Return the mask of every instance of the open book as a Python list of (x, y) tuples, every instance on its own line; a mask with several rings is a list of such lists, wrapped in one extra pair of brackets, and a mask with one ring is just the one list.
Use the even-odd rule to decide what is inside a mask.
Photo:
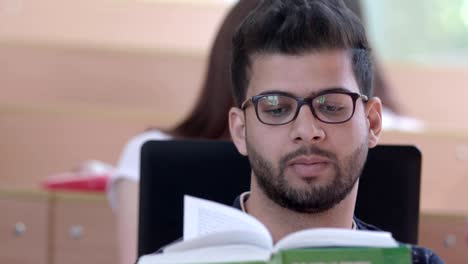
[(308, 229), (290, 234), (274, 244), (271, 235), (265, 226), (255, 218), (237, 209), (214, 202), (189, 196), (184, 196), (184, 220), (183, 241), (167, 246), (162, 254), (152, 254), (143, 256), (139, 259), (138, 264), (154, 264), (231, 263), (264, 263), (287, 264), (291, 263), (324, 264), (332, 263), (365, 264), (389, 263), (394, 264), (411, 264), (409, 248), (399, 245), (388, 232), (360, 231), (347, 229), (327, 228)]

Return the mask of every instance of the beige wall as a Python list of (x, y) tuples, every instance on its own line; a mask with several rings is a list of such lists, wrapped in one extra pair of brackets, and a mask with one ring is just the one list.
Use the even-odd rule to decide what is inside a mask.
[(5, 112), (45, 112), (58, 114), (65, 113), (93, 117), (112, 115), (116, 117), (123, 114), (123, 118), (154, 120), (166, 125), (187, 112), (196, 97), (204, 74), (205, 56), (201, 55), (165, 52), (116, 51), (100, 49), (26, 45), (0, 45), (0, 64), (4, 70), (0, 75), (2, 94), (0, 98), (0, 109)]
[(468, 109), (467, 105), (468, 95), (468, 65), (463, 67), (436, 65), (428, 66), (405, 64), (387, 64), (385, 68), (386, 75), (390, 83), (395, 90), (405, 109), (407, 114), (425, 121), (430, 128), (437, 130), (444, 130), (464, 132), (468, 133)]
[[(48, 175), (71, 169), (87, 159), (96, 159), (115, 164), (125, 142), (128, 138), (151, 125), (169, 127), (179, 120), (188, 112), (198, 93), (205, 67), (206, 53), (219, 21), (226, 11), (227, 6), (208, 4), (191, 4), (167, 1), (163, 2), (101, 0), (84, 2), (47, 0), (43, 1), (24, 1), (20, 12), (8, 14), (0, 12), (0, 134), (0, 185), (35, 186)], [(431, 131), (438, 131), (450, 139), (455, 134), (466, 135), (468, 130), (468, 108), (465, 103), (468, 98), (468, 69), (437, 66), (426, 67), (400, 64), (386, 64), (385, 68), (388, 78), (409, 114), (425, 121)], [(434, 179), (423, 181), (423, 189), (438, 182)], [(388, 139), (387, 142), (407, 142), (407, 139)], [(443, 206), (436, 203), (437, 208)]]
[(170, 49), (195, 51), (206, 50), (217, 28), (217, 24), (224, 16), (228, 6), (221, 1), (211, 0), (200, 1), (180, 0), (85, 0), (78, 1), (72, 0), (6, 0), (0, 2), (0, 42), (57, 43), (64, 45), (97, 46), (132, 49), (136, 48), (141, 49), (170, 48)]
[(41, 1), (19, 0), (0, 2), (0, 177), (0, 186), (37, 186), (40, 181), (49, 175), (71, 169), (88, 159), (96, 159), (115, 164), (122, 148), (128, 138), (150, 126), (171, 127), (188, 112), (197, 95), (204, 73), (206, 56), (220, 20), (229, 6), (213, 1), (201, 1), (197, 4), (186, 1), (147, 1), (105, 0), (66, 1), (50, 0)]

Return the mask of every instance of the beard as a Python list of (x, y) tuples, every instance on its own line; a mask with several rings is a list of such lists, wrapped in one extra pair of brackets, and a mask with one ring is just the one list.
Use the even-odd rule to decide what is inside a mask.
[[(301, 213), (319, 213), (327, 211), (345, 199), (352, 190), (361, 175), (368, 153), (367, 142), (361, 144), (349, 155), (339, 162), (335, 154), (319, 148), (315, 146), (302, 147), (293, 152), (284, 155), (280, 160), (279, 165), (279, 169), (275, 170), (274, 165), (253, 149), (247, 141), (248, 157), (258, 185), (268, 198), (282, 207)], [(319, 185), (312, 180), (304, 180), (306, 184), (305, 188), (295, 188), (289, 184), (285, 174), (289, 161), (301, 155), (316, 155), (324, 157), (330, 160), (329, 164), (333, 172), (331, 175), (331, 180), (324, 184)]]

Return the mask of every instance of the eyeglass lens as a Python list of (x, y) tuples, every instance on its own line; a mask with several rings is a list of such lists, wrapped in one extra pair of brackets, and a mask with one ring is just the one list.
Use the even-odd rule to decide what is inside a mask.
[[(338, 123), (346, 121), (352, 116), (354, 109), (354, 104), (353, 99), (349, 94), (337, 93), (331, 93), (322, 95), (312, 98), (312, 105), (316, 118), (324, 122), (331, 123)], [(257, 104), (257, 113), (260, 120), (261, 121), (268, 124), (284, 124), (292, 121), (296, 116), (300, 100), (290, 96), (282, 95), (266, 95), (259, 98)]]

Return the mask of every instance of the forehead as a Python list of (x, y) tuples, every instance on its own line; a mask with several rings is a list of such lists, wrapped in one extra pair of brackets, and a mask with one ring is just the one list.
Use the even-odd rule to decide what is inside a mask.
[(270, 91), (281, 91), (290, 93), (299, 96), (308, 96), (318, 92), (332, 88), (342, 88), (354, 92), (359, 92), (358, 86), (352, 69), (351, 60), (348, 52), (344, 50), (326, 50), (306, 53), (298, 55), (272, 54), (259, 54), (252, 56), (250, 71), (250, 80), (247, 92), (247, 97)]

